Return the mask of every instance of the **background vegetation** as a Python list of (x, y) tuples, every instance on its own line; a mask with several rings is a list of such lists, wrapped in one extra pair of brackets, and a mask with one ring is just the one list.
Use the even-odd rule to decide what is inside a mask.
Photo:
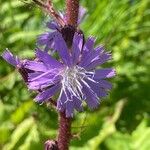
[[(72, 141), (70, 148), (72, 150), (150, 150), (150, 93), (150, 53), (149, 49), (150, 43), (150, 17), (149, 0), (85, 0), (87, 1), (81, 0), (81, 2), (88, 12), (84, 20), (80, 26), (86, 36), (93, 35), (97, 37), (97, 43), (101, 43), (105, 45), (106, 49), (111, 50), (113, 55), (113, 60), (107, 65), (116, 67), (117, 75), (112, 81), (114, 86), (113, 90), (108, 97), (103, 100), (99, 109), (93, 112), (88, 111), (76, 114), (74, 120), (72, 127), (73, 132), (77, 133), (79, 138)], [(0, 149), (5, 150), (42, 150), (43, 148), (44, 141), (50, 138), (54, 138), (57, 134), (57, 129), (58, 125), (57, 120), (57, 115), (53, 109), (48, 106), (36, 104), (33, 100), (34, 94), (27, 90), (26, 86), (23, 83), (20, 76), (14, 68), (6, 63), (3, 59), (0, 59)], [(37, 35), (46, 31), (45, 24), (49, 17), (42, 13), (38, 8), (33, 5), (24, 3), (18, 0), (0, 0), (0, 54), (7, 47), (15, 54), (16, 54), (23, 58), (28, 58), (33, 57), (34, 53), (35, 43)], [(53, 0), (56, 7), (63, 12), (64, 0)]]

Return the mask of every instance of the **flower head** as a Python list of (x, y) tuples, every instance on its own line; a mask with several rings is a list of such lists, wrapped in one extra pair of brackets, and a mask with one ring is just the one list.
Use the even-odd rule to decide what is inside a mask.
[(2, 52), (2, 57), (10, 64), (17, 68), (17, 69), (26, 83), (28, 82), (28, 73), (31, 73), (32, 71), (26, 68), (25, 69), (25, 64), (27, 60), (20, 60), (17, 56), (13, 56), (13, 55), (7, 48), (6, 50), (3, 54)]
[[(68, 47), (69, 45), (69, 48), (72, 44), (70, 39), (73, 39), (74, 33), (76, 32), (76, 28), (72, 26), (67, 24), (66, 17), (66, 16), (61, 13), (60, 14), (60, 15), (63, 20), (65, 24), (64, 26), (63, 26), (59, 24), (54, 21), (50, 21), (46, 23), (47, 27), (51, 30), (40, 35), (39, 36), (37, 39), (37, 44), (40, 46), (44, 46), (44, 51), (48, 52), (50, 49), (52, 53), (55, 52), (54, 45), (54, 39), (56, 35), (57, 37), (57, 33), (61, 33), (64, 39), (67, 44)], [(79, 11), (78, 26), (79, 24), (84, 17), (86, 12), (86, 9), (80, 6)], [(80, 32), (79, 30), (78, 32)]]
[[(57, 60), (50, 55), (45, 51), (39, 50), (41, 49), (36, 49), (36, 58), (38, 59), (32, 60), (26, 60), (23, 66), (28, 72), (28, 77), (27, 84), (29, 89), (38, 91), (38, 94), (35, 99), (38, 102), (44, 102), (48, 100), (57, 93), (59, 94), (57, 101), (57, 109), (62, 112), (65, 111), (67, 117), (73, 117), (74, 110), (81, 111), (83, 110), (83, 104), (85, 101), (90, 109), (98, 108), (101, 98), (107, 96), (108, 90), (112, 87), (111, 83), (105, 80), (107, 78), (112, 78), (115, 74), (115, 70), (112, 68), (97, 69), (99, 68), (96, 67), (102, 64), (111, 59), (111, 53), (105, 52), (103, 46), (99, 46), (94, 48), (95, 39), (93, 37), (89, 37), (85, 43), (83, 41), (83, 35), (76, 32), (73, 38), (72, 46), (69, 50), (64, 39), (58, 31), (54, 39), (54, 48), (58, 54), (60, 60)], [(6, 57), (3, 55), (4, 59), (13, 65), (14, 65), (14, 61), (8, 61), (15, 57), (14, 56)]]

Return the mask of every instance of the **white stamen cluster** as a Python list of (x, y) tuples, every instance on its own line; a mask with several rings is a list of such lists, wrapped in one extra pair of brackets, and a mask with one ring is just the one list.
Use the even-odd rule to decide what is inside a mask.
[[(84, 78), (88, 78), (89, 80), (89, 77), (88, 76), (92, 74), (93, 76), (94, 72), (88, 72), (83, 68), (76, 65), (76, 66), (71, 67), (67, 67), (63, 70), (62, 77), (62, 82), (61, 80), (62, 86), (62, 91), (64, 91), (67, 97), (67, 101), (72, 101), (72, 97), (74, 96), (78, 98), (78, 99), (82, 99), (84, 95), (82, 91), (82, 88), (81, 81), (84, 85), (85, 83)], [(66, 91), (68, 91), (70, 94), (71, 98), (68, 97), (67, 95), (68, 95)], [(88, 73), (89, 75), (85, 74)]]

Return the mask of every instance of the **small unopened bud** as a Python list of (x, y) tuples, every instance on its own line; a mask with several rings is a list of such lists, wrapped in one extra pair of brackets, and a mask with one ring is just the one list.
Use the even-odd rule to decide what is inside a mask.
[(47, 140), (45, 143), (45, 149), (43, 150), (58, 150), (57, 141), (53, 140)]

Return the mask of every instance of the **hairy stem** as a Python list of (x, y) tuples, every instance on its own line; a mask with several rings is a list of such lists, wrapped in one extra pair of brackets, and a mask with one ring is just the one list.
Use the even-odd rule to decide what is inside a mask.
[(65, 24), (64, 20), (63, 20), (59, 14), (58, 14), (54, 8), (52, 3), (51, 0), (47, 0), (47, 2), (46, 3), (39, 0), (32, 0), (33, 2), (42, 8), (51, 16), (52, 16), (55, 21), (62, 26), (66, 25)]
[[(57, 141), (58, 147), (59, 150), (68, 150), (69, 148), (69, 144), (72, 136), (71, 131), (71, 124), (72, 120), (71, 118), (67, 118), (65, 112), (60, 112), (59, 115), (60, 119), (59, 117), (59, 124), (58, 137)], [(67, 9), (66, 10), (67, 24), (72, 26), (76, 28), (77, 26), (78, 17), (79, 9), (79, 0), (66, 0), (66, 5)]]
[(58, 131), (59, 133), (57, 143), (58, 141), (58, 149), (61, 150), (67, 150), (69, 149), (69, 145), (71, 137), (71, 118), (67, 118), (65, 113), (64, 112), (60, 112), (59, 125), (59, 131)]
[(76, 27), (77, 25), (78, 18), (79, 8), (79, 0), (66, 0), (66, 8), (67, 6), (66, 10), (67, 22), (68, 24)]

